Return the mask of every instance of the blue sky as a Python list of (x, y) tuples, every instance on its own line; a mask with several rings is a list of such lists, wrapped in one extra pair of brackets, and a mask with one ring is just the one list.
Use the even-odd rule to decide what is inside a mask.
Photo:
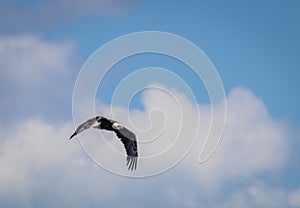
[[(14, 207), (60, 207), (68, 205), (73, 206), (97, 207), (101, 205), (119, 206), (129, 199), (134, 207), (151, 207), (155, 206), (178, 207), (300, 207), (300, 182), (298, 178), (300, 171), (298, 162), (300, 146), (299, 140), (300, 110), (300, 90), (298, 81), (300, 64), (299, 56), (300, 48), (300, 2), (296, 0), (280, 1), (175, 1), (164, 1), (108, 0), (90, 1), (35, 0), (31, 1), (13, 0), (0, 2), (0, 81), (1, 113), (0, 168), (7, 171), (0, 173), (0, 205)], [(215, 66), (222, 80), (228, 103), (228, 118), (220, 148), (212, 162), (199, 168), (190, 157), (171, 170), (158, 176), (137, 180), (113, 175), (93, 164), (77, 143), (66, 141), (73, 128), (72, 111), (72, 96), (76, 78), (87, 59), (101, 46), (114, 39), (127, 34), (142, 31), (163, 31), (181, 36), (197, 45), (209, 58)], [(185, 80), (193, 91), (200, 110), (206, 118), (206, 108), (209, 103), (209, 97), (203, 84), (187, 66), (169, 57), (156, 54), (142, 54), (123, 60), (114, 66), (103, 81), (106, 89), (97, 91), (100, 112), (105, 113), (117, 84), (127, 75), (141, 68), (153, 66), (167, 68)], [(133, 119), (139, 123), (161, 99), (165, 99), (171, 110), (173, 106), (169, 99), (156, 92), (142, 92), (134, 98), (129, 110), (134, 111)], [(162, 85), (165, 90), (174, 92), (185, 106), (191, 106), (188, 94), (167, 83), (157, 83)], [(124, 116), (127, 112), (124, 106), (117, 106), (121, 121), (128, 121)], [(228, 155), (228, 161), (221, 160), (224, 155)], [(93, 191), (101, 193), (101, 198), (96, 195)], [(90, 191), (83, 193), (79, 192), (84, 189)], [(58, 186), (62, 193), (55, 191)], [(63, 195), (71, 189), (71, 194)], [(39, 181), (33, 184), (35, 177)], [(153, 76), (153, 81), (160, 82)], [(23, 157), (24, 164), (19, 163)], [(15, 203), (14, 198), (21, 199)], [(54, 156), (46, 155), (54, 152)]]
[[(298, 123), (299, 113), (294, 110), (299, 104), (299, 93), (297, 93), (297, 79), (299, 75), (296, 69), (299, 64), (296, 55), (300, 48), (298, 38), (300, 29), (297, 23), (299, 18), (298, 1), (290, 1), (286, 2), (280, 1), (246, 2), (233, 1), (229, 2), (200, 1), (180, 2), (173, 4), (170, 0), (159, 3), (148, 1), (128, 2), (124, 3), (129, 10), (120, 15), (98, 15), (78, 14), (78, 18), (72, 21), (63, 16), (57, 20), (51, 16), (37, 19), (31, 23), (25, 20), (17, 23), (13, 22), (11, 27), (7, 21), (1, 33), (6, 34), (35, 33), (46, 39), (59, 41), (70, 39), (78, 43), (78, 51), (82, 63), (99, 47), (105, 43), (124, 34), (148, 30), (155, 30), (173, 33), (183, 36), (196, 44), (206, 53), (216, 66), (223, 80), (226, 92), (238, 85), (242, 85), (253, 90), (256, 94), (264, 100), (272, 114), (278, 118), (284, 117)], [(36, 5), (35, 1), (27, 3), (20, 1), (9, 2), (21, 10), (28, 10)]]

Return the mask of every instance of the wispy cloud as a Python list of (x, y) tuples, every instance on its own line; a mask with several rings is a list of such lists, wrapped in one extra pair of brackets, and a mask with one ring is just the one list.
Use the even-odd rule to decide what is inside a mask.
[(243, 190), (239, 189), (227, 195), (225, 199), (220, 203), (216, 203), (212, 202), (212, 207), (236, 208), (241, 207), (249, 208), (252, 207), (266, 207), (270, 208), (289, 207), (295, 207), (290, 205), (288, 198), (291, 192), (279, 187), (271, 186), (264, 182), (259, 180), (257, 181), (253, 181), (249, 186), (243, 187)]
[(0, 79), (1, 113), (2, 117), (1, 122), (6, 124), (10, 119), (15, 120), (22, 117), (33, 116), (51, 116), (51, 114), (58, 116), (62, 112), (61, 108), (68, 102), (70, 102), (71, 98), (73, 85), (72, 80), (72, 72), (75, 68), (75, 63), (78, 63), (77, 58), (78, 57), (74, 50), (76, 46), (73, 42), (51, 42), (43, 40), (37, 36), (33, 35), (24, 35), (22, 36), (4, 36), (0, 37)]
[(53, 1), (36, 1), (35, 3), (27, 4), (21, 4), (5, 1), (1, 1), (0, 6), (0, 23), (3, 31), (9, 32), (30, 31), (34, 31), (42, 29), (48, 29), (53, 26), (58, 25), (84, 17), (95, 16), (93, 17), (104, 16), (123, 16), (132, 8), (136, 1), (132, 0), (118, 1), (120, 0), (89, 0), (85, 1), (81, 0), (77, 0), (73, 1), (69, 0), (65, 1), (61, 0), (55, 0)]
[(296, 207), (300, 207), (300, 188), (296, 190), (295, 190), (289, 194), (289, 202), (291, 206)]

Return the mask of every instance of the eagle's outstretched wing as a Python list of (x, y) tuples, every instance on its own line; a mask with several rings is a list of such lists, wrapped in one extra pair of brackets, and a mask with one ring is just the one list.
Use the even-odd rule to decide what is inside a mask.
[(90, 119), (78, 126), (74, 133), (71, 135), (69, 139), (71, 139), (75, 136), (83, 131), (89, 129), (98, 119), (99, 121), (99, 117), (97, 117), (99, 116), (95, 117), (91, 119)]
[[(125, 148), (127, 155), (127, 165), (129, 170), (133, 170), (137, 168), (137, 160), (138, 154), (136, 137), (134, 133), (129, 130), (122, 125), (117, 122), (113, 120), (108, 119), (101, 116), (98, 116), (88, 120), (80, 125), (78, 127), (75, 131), (70, 137), (69, 139), (71, 139), (75, 136), (84, 131), (92, 127), (95, 122), (101, 123), (97, 126), (93, 126), (96, 128), (101, 130), (101, 129), (110, 131), (114, 131), (118, 137), (119, 137)], [(116, 125), (115, 127), (113, 126)]]
[(131, 170), (136, 169), (137, 165), (137, 160), (138, 154), (136, 137), (134, 133), (127, 129), (128, 128), (123, 127), (122, 129), (114, 130), (116, 134), (121, 140), (125, 148), (127, 155), (127, 165), (129, 170)]

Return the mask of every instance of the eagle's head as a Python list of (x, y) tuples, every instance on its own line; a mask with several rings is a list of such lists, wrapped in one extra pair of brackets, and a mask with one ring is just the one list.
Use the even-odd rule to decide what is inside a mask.
[(124, 126), (116, 122), (114, 122), (112, 126), (112, 128), (117, 129), (115, 130), (119, 130), (123, 128), (124, 128)]

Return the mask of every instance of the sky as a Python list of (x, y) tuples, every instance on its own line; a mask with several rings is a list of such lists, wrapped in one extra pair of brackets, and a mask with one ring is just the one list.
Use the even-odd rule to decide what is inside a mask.
[[(300, 117), (299, 59), (300, 43), (300, 2), (296, 0), (231, 1), (185, 1), (91, 0), (55, 0), (51, 1), (43, 0), (6, 0), (0, 2), (0, 158), (0, 207), (152, 207), (156, 206), (221, 208), (234, 207), (300, 207), (300, 166), (298, 161), (300, 149), (299, 133)], [(130, 172), (126, 169), (123, 148), (112, 132), (87, 131), (78, 139), (68, 140), (76, 125), (96, 114), (101, 114), (119, 121), (137, 134), (140, 159), (136, 172)], [(118, 60), (122, 55), (145, 47), (157, 49), (161, 52), (147, 52), (129, 55)], [(145, 34), (150, 36), (158, 33), (157, 39), (145, 38)]]

